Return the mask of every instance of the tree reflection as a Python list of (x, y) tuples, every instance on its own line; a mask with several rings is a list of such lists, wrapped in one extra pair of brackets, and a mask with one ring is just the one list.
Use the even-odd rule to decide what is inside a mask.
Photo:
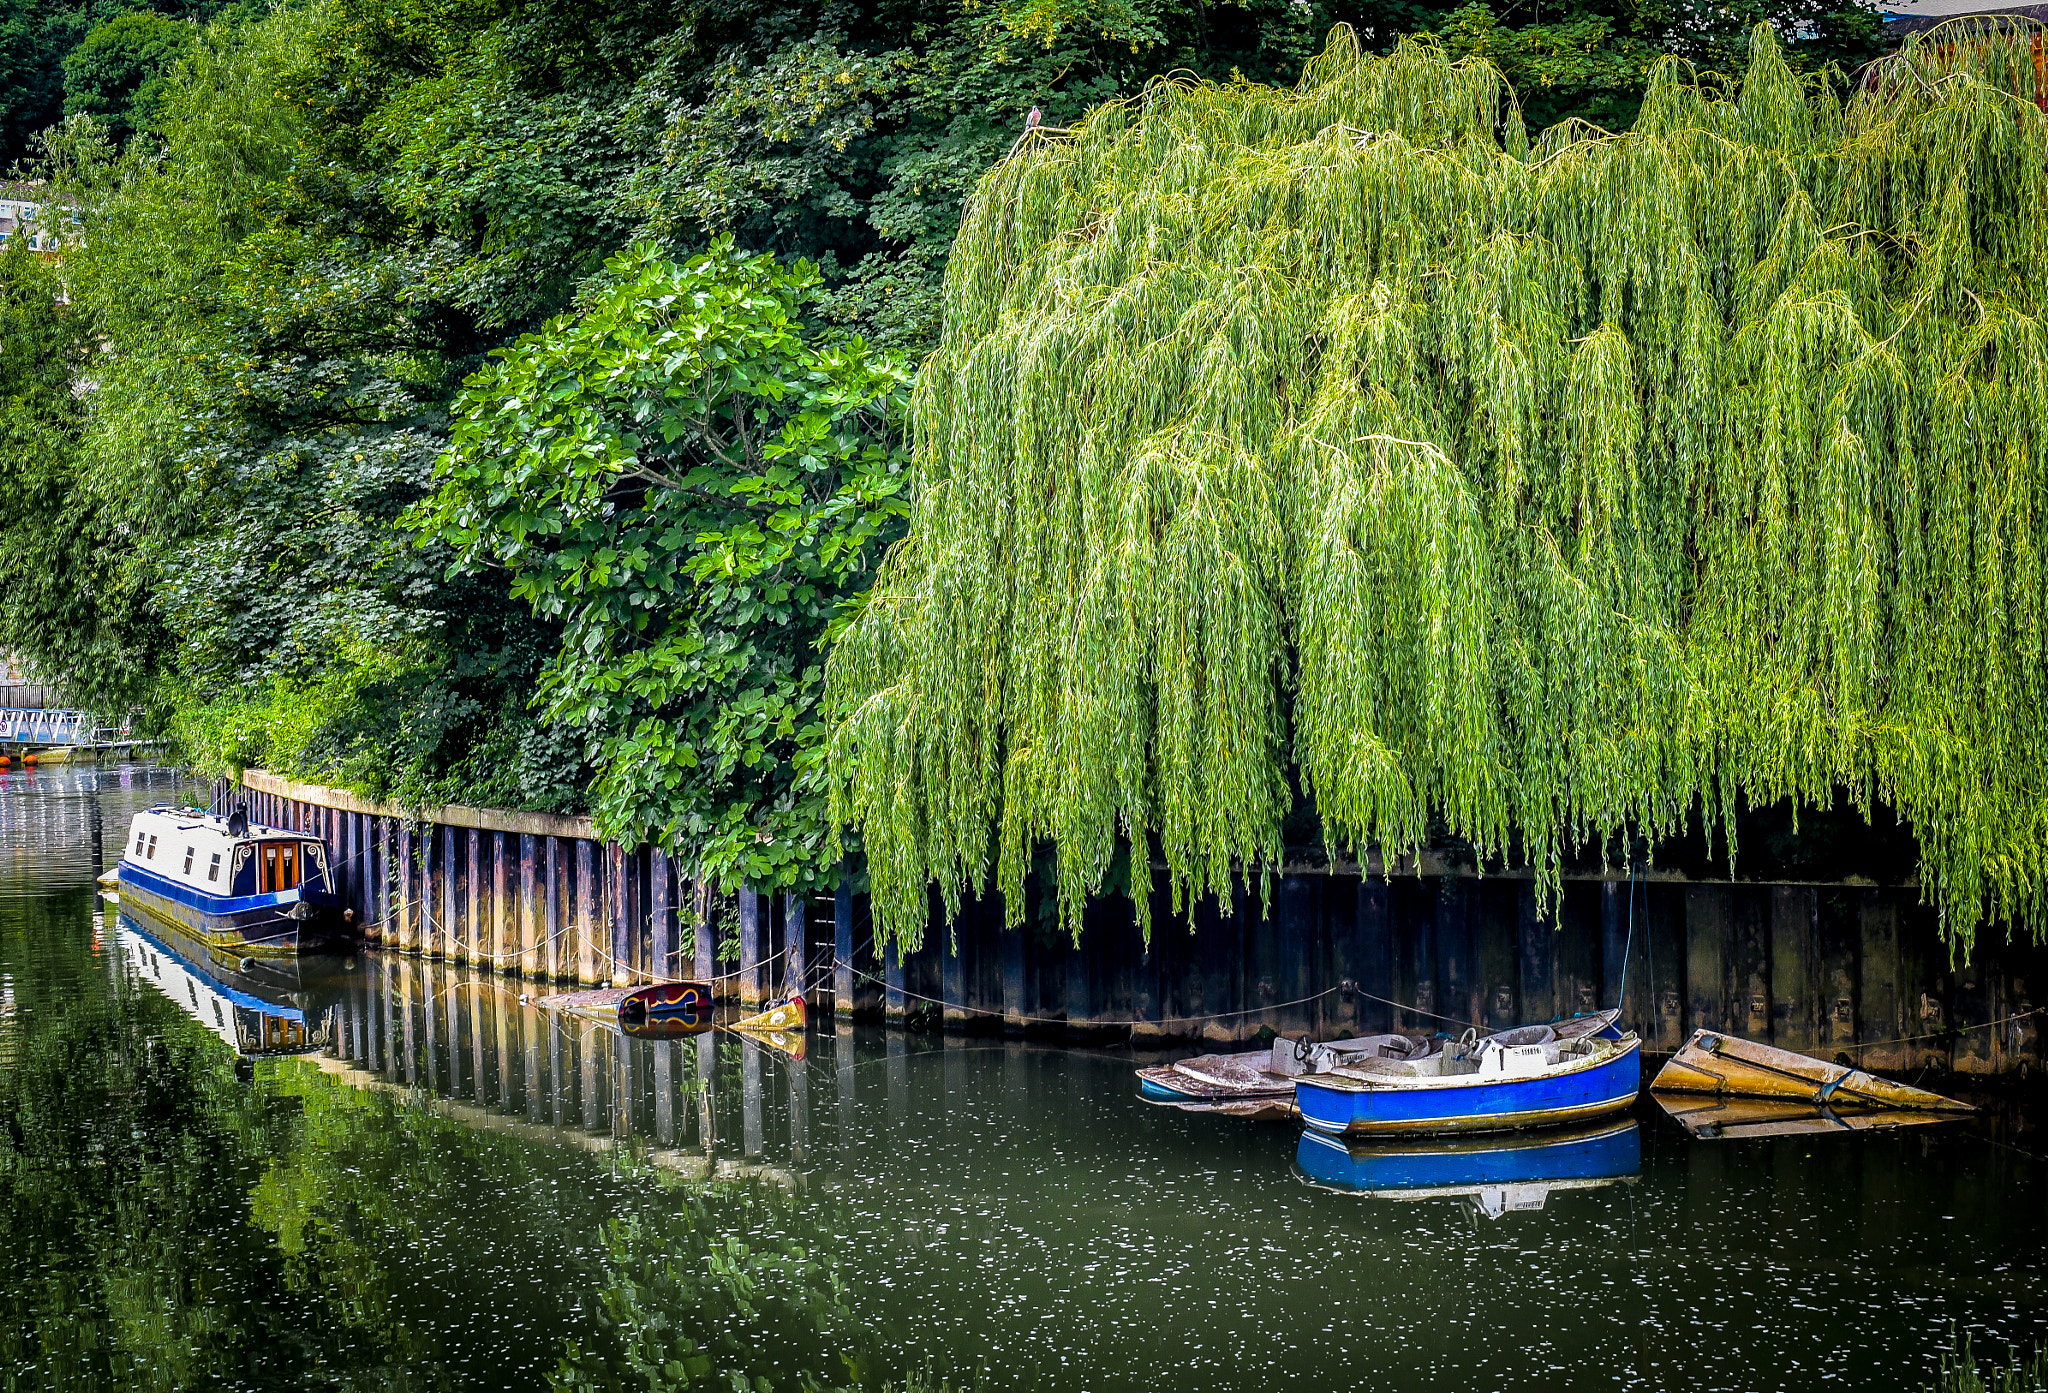
[(358, 1088), (303, 1058), (259, 1061), (253, 1082), (239, 1081), (229, 1049), (154, 990), (132, 982), (90, 945), (87, 905), (73, 899), (0, 902), (0, 970), (12, 985), (15, 1007), (0, 1033), (0, 1370), (0, 1387), (87, 1389), (287, 1388), (442, 1389), (473, 1387), (810, 1390), (881, 1386), (886, 1363), (858, 1329), (829, 1239), (828, 1206), (758, 1178), (686, 1178), (620, 1151), (594, 1153), (466, 1125), (423, 1092)]

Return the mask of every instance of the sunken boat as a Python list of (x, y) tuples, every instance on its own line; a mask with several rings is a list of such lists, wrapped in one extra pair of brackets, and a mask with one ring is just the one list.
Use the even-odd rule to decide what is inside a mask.
[(1971, 1112), (1971, 1106), (1934, 1093), (1847, 1066), (1714, 1031), (1698, 1029), (1657, 1074), (1651, 1085), (1653, 1092), (1700, 1093), (1764, 1099), (1778, 1099), (1837, 1109), (1896, 1109), (1931, 1112)]

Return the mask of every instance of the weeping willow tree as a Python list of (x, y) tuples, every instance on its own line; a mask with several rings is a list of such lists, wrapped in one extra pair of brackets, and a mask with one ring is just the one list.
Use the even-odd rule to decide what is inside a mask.
[(2027, 35), (1948, 26), (1881, 63), (1846, 100), (1790, 70), (1766, 27), (1739, 85), (1665, 61), (1629, 134), (1567, 124), (1530, 141), (1498, 72), (1413, 42), (1375, 59), (1341, 28), (1293, 91), (1166, 80), (1064, 132), (1035, 132), (986, 177), (966, 211), (947, 277), (943, 344), (922, 369), (914, 410), (920, 485), (911, 527), (831, 659), (835, 815), (863, 837), (880, 929), (915, 945), (934, 880), (950, 909), (993, 879), (1016, 919), (1033, 850), (1055, 848), (1060, 913), (1072, 929), (1123, 844), (1164, 862), (1177, 906), (1274, 866), (1297, 789), (1311, 797), (1331, 845), (1412, 852), (1437, 832), (1533, 865), (1550, 900), (1567, 852), (1728, 821), (1739, 806), (1890, 805), (1913, 825), (1925, 891), (1963, 952), (1984, 922), (2038, 926), (2048, 857), (2048, 682), (2043, 555), (2048, 546), (2048, 115)]

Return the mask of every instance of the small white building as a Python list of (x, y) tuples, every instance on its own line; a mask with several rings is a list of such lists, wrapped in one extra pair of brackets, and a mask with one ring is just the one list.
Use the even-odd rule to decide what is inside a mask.
[(66, 240), (64, 223), (76, 224), (77, 217), (64, 200), (51, 201), (46, 183), (39, 181), (0, 183), (0, 238), (24, 237), (35, 251), (55, 254)]

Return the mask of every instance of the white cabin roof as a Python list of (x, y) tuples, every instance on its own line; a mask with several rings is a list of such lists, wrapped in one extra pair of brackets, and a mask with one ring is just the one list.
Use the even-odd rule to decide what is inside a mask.
[(181, 883), (216, 894), (227, 893), (236, 866), (235, 849), (263, 843), (298, 842), (320, 847), (318, 867), (324, 873), (326, 862), (324, 842), (314, 834), (250, 824), (245, 836), (238, 838), (230, 835), (225, 817), (174, 807), (157, 807), (133, 815), (122, 860)]

